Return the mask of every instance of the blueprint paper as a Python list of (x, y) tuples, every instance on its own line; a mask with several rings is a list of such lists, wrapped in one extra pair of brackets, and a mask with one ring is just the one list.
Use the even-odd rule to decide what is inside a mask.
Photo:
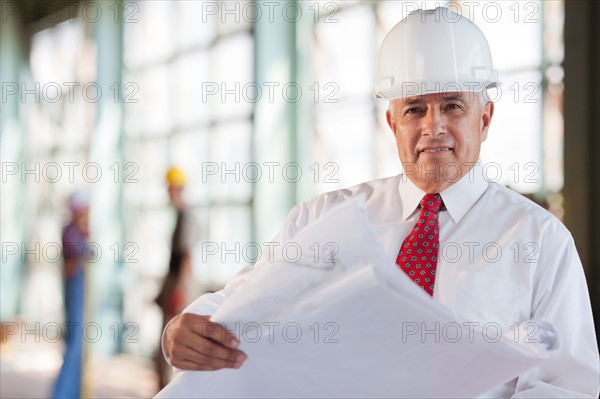
[(365, 209), (362, 205), (364, 198), (356, 197), (335, 208), (301, 230), (285, 244), (265, 254), (273, 258), (267, 266), (255, 271), (252, 280), (226, 300), (213, 316), (211, 320), (227, 324), (229, 321), (240, 322), (253, 322), (267, 317), (273, 312), (319, 286), (357, 266), (369, 262), (384, 265), (381, 256), (383, 251), (371, 232), (368, 223)]
[(280, 257), (224, 303), (212, 319), (223, 323), (240, 338), (240, 347), (249, 357), (239, 370), (227, 369), (210, 372), (181, 372), (156, 398), (286, 397), (474, 397), (508, 381), (554, 355), (559, 347), (556, 334), (551, 325), (537, 321), (538, 333), (530, 342), (522, 342), (527, 334), (515, 334), (514, 330), (483, 329), (461, 322), (460, 316), (433, 300), (413, 283), (402, 271), (383, 262), (378, 254), (382, 252), (369, 231), (364, 209), (358, 200), (332, 211), (300, 232), (293, 238), (300, 246), (308, 248), (316, 241), (327, 242), (337, 240), (339, 262), (332, 266), (305, 259), (292, 264)]

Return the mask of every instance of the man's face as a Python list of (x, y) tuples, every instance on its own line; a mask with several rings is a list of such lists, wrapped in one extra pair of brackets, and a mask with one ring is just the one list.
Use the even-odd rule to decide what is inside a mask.
[(89, 228), (89, 208), (87, 207), (82, 207), (75, 210), (73, 210), (73, 216), (76, 224), (82, 231), (87, 232)]
[(486, 139), (494, 108), (492, 103), (482, 105), (478, 94), (454, 92), (425, 95), (392, 100), (391, 107), (386, 113), (387, 121), (395, 137), (399, 156), (408, 178), (423, 191), (430, 193), (438, 193), (449, 187), (467, 173), (478, 160), (481, 143)]
[(176, 206), (180, 205), (182, 201), (182, 196), (183, 188), (178, 186), (169, 185), (168, 188), (169, 198), (171, 203)]

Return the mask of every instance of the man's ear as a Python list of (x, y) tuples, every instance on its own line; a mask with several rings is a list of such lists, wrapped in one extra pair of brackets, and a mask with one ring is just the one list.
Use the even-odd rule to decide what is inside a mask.
[(394, 120), (391, 112), (390, 109), (387, 109), (386, 112), (386, 120), (388, 125), (394, 134), (395, 136), (395, 122)]
[(492, 119), (494, 112), (494, 102), (488, 102), (484, 107), (484, 109), (482, 113), (480, 126), (481, 132), (481, 142), (486, 140), (489, 129)]

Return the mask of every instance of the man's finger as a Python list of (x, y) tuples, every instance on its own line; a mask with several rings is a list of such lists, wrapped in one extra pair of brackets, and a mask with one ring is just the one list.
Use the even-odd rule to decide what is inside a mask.
[[(185, 347), (188, 360), (198, 359), (198, 361), (202, 361), (202, 357), (210, 360), (213, 359), (218, 359), (222, 361), (230, 363), (231, 365), (226, 367), (233, 367), (234, 364), (238, 362), (242, 362), (246, 359), (246, 355), (240, 351), (226, 347), (221, 344), (206, 337), (202, 337), (199, 343), (197, 338), (194, 340), (185, 340), (181, 342), (181, 346)], [(187, 356), (181, 356), (184, 358)]]
[[(192, 348), (187, 346), (179, 348), (174, 351), (172, 361), (174, 366), (184, 369), (184, 364), (186, 366), (191, 363), (196, 365), (193, 369), (207, 369), (214, 370), (222, 368), (239, 368), (247, 356), (241, 352), (228, 349), (216, 343), (208, 343), (208, 341), (200, 348)], [(176, 365), (181, 363), (181, 366)]]
[(174, 365), (174, 366), (183, 370), (202, 371), (212, 371), (220, 369), (220, 368), (209, 367), (209, 366), (204, 365), (200, 365), (196, 363), (188, 361), (183, 361), (178, 365)]
[(217, 358), (218, 357), (212, 357), (190, 351), (186, 353), (191, 356), (183, 361), (188, 361), (196, 363), (202, 367), (206, 367), (212, 370), (217, 370), (223, 368), (233, 368), (237, 369), (241, 366), (246, 358), (244, 354), (240, 353), (236, 353), (233, 360)]
[(196, 323), (192, 326), (192, 331), (197, 334), (203, 337), (206, 337), (227, 347), (235, 349), (239, 346), (239, 340), (233, 334), (226, 330), (224, 326), (207, 320), (202, 322)]
[(214, 359), (218, 359), (228, 365), (223, 367), (235, 367), (237, 363), (241, 364), (246, 359), (246, 355), (241, 351), (226, 347), (208, 337), (198, 335), (190, 331), (182, 331), (174, 340), (173, 350), (171, 354), (171, 358), (181, 361), (186, 360), (195, 362), (199, 364), (210, 362)]

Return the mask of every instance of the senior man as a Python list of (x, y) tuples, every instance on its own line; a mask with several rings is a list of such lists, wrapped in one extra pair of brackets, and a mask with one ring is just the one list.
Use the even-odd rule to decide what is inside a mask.
[[(404, 174), (371, 181), (346, 189), (327, 193), (293, 207), (276, 240), (283, 244), (293, 239), (296, 232), (336, 205), (360, 194), (365, 196), (369, 222), (384, 250), (391, 267), (399, 267), (436, 300), (473, 322), (494, 322), (506, 328), (530, 319), (549, 321), (554, 325), (561, 341), (559, 355), (483, 395), (489, 397), (597, 397), (599, 390), (599, 357), (585, 276), (570, 233), (554, 216), (515, 192), (485, 179), (479, 155), (481, 143), (486, 139), (494, 112), (494, 104), (487, 100), (486, 91), (498, 84), (487, 42), (480, 30), (468, 20), (444, 8), (413, 12), (390, 31), (380, 47), (377, 97), (390, 101), (386, 117), (396, 142)], [(244, 269), (221, 291), (200, 297), (166, 327), (163, 338), (163, 350), (173, 366), (188, 370), (216, 370), (222, 368), (239, 368), (247, 356), (237, 349), (239, 342), (220, 326), (210, 322), (209, 318), (228, 297), (252, 278), (254, 269), (269, 267), (267, 259), (260, 259), (257, 263)], [(446, 259), (440, 249), (450, 244), (460, 249), (458, 258)], [(483, 250), (496, 249), (495, 256)]]

